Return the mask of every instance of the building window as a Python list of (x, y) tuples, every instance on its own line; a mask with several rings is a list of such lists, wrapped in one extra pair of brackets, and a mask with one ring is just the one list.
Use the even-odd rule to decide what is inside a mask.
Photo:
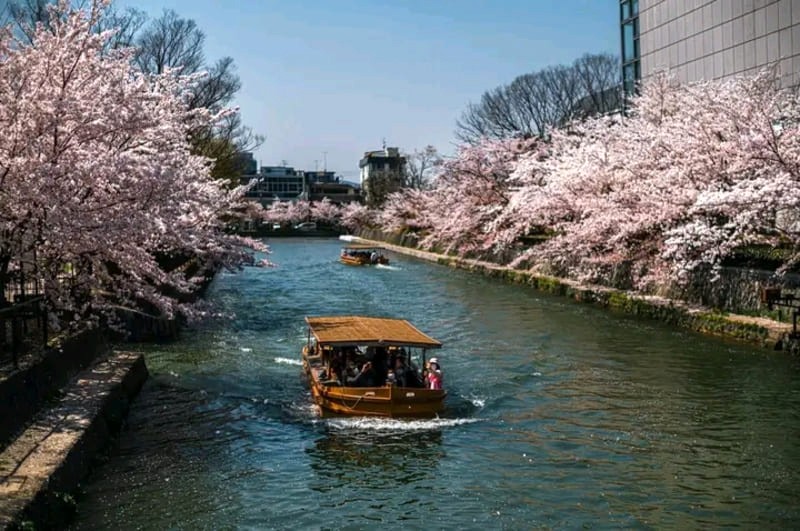
[(641, 78), (639, 32), (639, 4), (638, 0), (621, 0), (620, 5), (621, 38), (622, 50), (622, 63), (623, 85), (624, 91), (626, 95), (630, 95), (634, 93), (638, 82)]

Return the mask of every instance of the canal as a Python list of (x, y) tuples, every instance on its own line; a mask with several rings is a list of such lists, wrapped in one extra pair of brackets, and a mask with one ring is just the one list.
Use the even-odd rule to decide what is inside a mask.
[[(208, 295), (226, 315), (185, 333), (177, 343), (146, 347), (146, 360), (152, 376), (131, 408), (128, 427), (116, 447), (87, 481), (79, 498), (75, 529), (362, 528), (381, 524), (396, 528), (667, 527), (797, 527), (800, 522), (800, 361), (784, 354), (754, 349), (644, 321), (394, 254), (389, 268), (354, 268), (337, 263), (340, 241), (329, 239), (270, 240), (277, 267), (219, 275)], [(363, 314), (406, 318), (446, 345), (439, 353), (449, 394), (443, 418), (422, 421), (324, 420), (316, 418), (298, 359), (305, 338), (304, 315)]]

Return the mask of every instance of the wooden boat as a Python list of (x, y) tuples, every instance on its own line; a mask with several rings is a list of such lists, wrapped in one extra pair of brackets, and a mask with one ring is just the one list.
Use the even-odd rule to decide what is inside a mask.
[(379, 247), (362, 244), (353, 244), (343, 247), (339, 258), (342, 263), (349, 265), (355, 265), (359, 266), (380, 264), (385, 265), (389, 265), (389, 259), (383, 253), (383, 249)]
[[(441, 348), (441, 343), (420, 331), (406, 320), (357, 316), (331, 316), (327, 317), (305, 317), (308, 324), (308, 340), (302, 351), (303, 366), (309, 381), (312, 397), (322, 416), (352, 415), (356, 416), (407, 417), (434, 417), (443, 410), (446, 390), (424, 388), (419, 367), (426, 367), (426, 354), (428, 350)], [(370, 370), (376, 375), (372, 382), (363, 379), (364, 367), (355, 378), (348, 368), (349, 363), (368, 362), (374, 367)], [(393, 381), (393, 373), (387, 367), (386, 375), (382, 374), (383, 359), (390, 368), (396, 364), (398, 356), (406, 359), (406, 370), (397, 373), (405, 376), (402, 383)]]

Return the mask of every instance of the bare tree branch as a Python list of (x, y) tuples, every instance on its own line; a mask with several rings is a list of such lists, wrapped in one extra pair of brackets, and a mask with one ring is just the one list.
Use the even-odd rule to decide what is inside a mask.
[(551, 128), (562, 126), (575, 119), (582, 119), (592, 114), (609, 112), (619, 106), (620, 69), (618, 59), (610, 54), (586, 54), (569, 65), (551, 66), (538, 71), (518, 76), (509, 84), (485, 92), (478, 104), (470, 104), (456, 123), (456, 135), (459, 140), (468, 143), (475, 143), (483, 138), (497, 138), (546, 136)]
[(181, 18), (173, 10), (165, 10), (161, 17), (155, 20), (138, 36), (136, 43), (138, 50), (135, 61), (142, 71), (161, 74), (168, 68), (177, 69), (179, 74), (185, 75), (195, 73), (201, 70), (205, 60), (203, 50), (205, 35), (197, 26), (194, 20)]
[(406, 154), (405, 180), (404, 187), (418, 189), (425, 189), (429, 187), (431, 183), (431, 174), (437, 170), (443, 161), (436, 148), (432, 145), (428, 145), (421, 151), (416, 150), (411, 154)]

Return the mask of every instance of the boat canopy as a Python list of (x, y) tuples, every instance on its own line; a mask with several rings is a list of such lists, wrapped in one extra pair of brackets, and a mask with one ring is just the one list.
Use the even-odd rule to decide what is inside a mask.
[(358, 316), (332, 316), (330, 317), (306, 317), (310, 330), (320, 345), (343, 346), (357, 345), (376, 346), (404, 346), (430, 349), (435, 348), (441, 348), (442, 344), (438, 341), (426, 335), (404, 319), (379, 318)]
[(348, 244), (343, 247), (344, 249), (351, 250), (381, 250), (383, 247), (373, 245), (363, 244)]

